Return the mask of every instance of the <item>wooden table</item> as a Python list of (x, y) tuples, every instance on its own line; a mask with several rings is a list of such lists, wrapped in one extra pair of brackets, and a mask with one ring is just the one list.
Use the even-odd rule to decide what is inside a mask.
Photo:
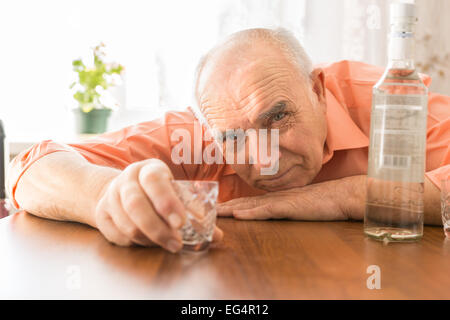
[[(224, 241), (204, 253), (170, 254), (158, 248), (122, 248), (109, 244), (96, 230), (80, 224), (45, 220), (20, 211), (13, 216), (0, 220), (0, 298), (113, 298), (182, 299), (342, 299), (421, 298), (450, 298), (450, 241), (445, 239), (442, 228), (426, 226), (424, 239), (417, 243), (387, 245), (365, 238), (362, 232), (362, 224), (357, 222), (238, 221), (231, 219), (219, 219), (218, 223), (225, 233)], [(368, 290), (366, 283), (369, 276), (367, 269), (370, 265), (379, 265), (381, 276), (381, 289)]]

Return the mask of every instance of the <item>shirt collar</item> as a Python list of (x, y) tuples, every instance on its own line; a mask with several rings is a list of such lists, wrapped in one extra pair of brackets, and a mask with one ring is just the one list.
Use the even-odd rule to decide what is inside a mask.
[(323, 158), (323, 165), (332, 158), (334, 151), (359, 148), (368, 147), (369, 143), (369, 139), (368, 138), (355, 123), (349, 114), (347, 110), (345, 110), (330, 91), (326, 88), (327, 114), (327, 130), (326, 145)]

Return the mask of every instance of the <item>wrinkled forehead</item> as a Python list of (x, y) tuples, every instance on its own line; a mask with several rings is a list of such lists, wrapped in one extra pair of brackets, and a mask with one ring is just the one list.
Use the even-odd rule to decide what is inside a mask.
[(252, 127), (252, 123), (260, 111), (269, 105), (278, 102), (275, 100), (291, 100), (297, 95), (304, 81), (297, 67), (280, 54), (269, 53), (261, 56), (253, 56), (246, 60), (241, 57), (237, 59), (225, 59), (209, 66), (205, 71), (201, 88), (199, 92), (199, 104), (204, 116), (211, 127), (217, 129), (231, 129)]

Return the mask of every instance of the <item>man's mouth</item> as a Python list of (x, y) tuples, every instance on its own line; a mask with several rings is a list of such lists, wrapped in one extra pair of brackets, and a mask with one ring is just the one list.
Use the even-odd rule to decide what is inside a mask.
[(293, 169), (298, 166), (294, 166), (279, 175), (268, 179), (259, 180), (255, 182), (254, 186), (259, 189), (264, 190), (268, 192), (276, 192), (295, 188), (299, 188), (303, 187), (309, 183), (308, 178), (302, 174), (302, 170)]
[(276, 176), (274, 176), (270, 178), (264, 179), (264, 181), (275, 181), (280, 179), (288, 174), (294, 167), (293, 165), (292, 167), (280, 174)]
[(256, 183), (257, 187), (265, 190), (269, 191), (277, 189), (283, 189), (291, 182), (292, 178), (291, 176), (293, 169), (296, 166), (293, 166), (286, 170), (282, 173), (272, 177), (259, 180)]

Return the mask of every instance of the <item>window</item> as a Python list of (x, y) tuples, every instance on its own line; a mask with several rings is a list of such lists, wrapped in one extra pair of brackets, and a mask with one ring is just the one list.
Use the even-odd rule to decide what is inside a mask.
[[(71, 60), (81, 57), (86, 57), (92, 47), (101, 42), (105, 42), (109, 58), (122, 64), (126, 69), (123, 85), (112, 90), (121, 106), (112, 119), (112, 129), (161, 116), (166, 110), (178, 110), (194, 103), (192, 91), (195, 68), (200, 57), (222, 37), (238, 30), (251, 27), (273, 27), (282, 26), (291, 30), (303, 43), (315, 62), (351, 58), (379, 64), (384, 63), (385, 47), (378, 45), (379, 56), (371, 56), (366, 52), (373, 52), (367, 45), (368, 41), (383, 43), (386, 33), (382, 27), (386, 22), (375, 20), (384, 15), (385, 1), (283, 0), (198, 0), (194, 1), (176, 0), (152, 1), (62, 0), (17, 0), (1, 2), (0, 7), (0, 21), (2, 48), (0, 55), (0, 115), (12, 140), (31, 136), (37, 139), (66, 137), (73, 133), (72, 116), (70, 110), (71, 100), (68, 87), (73, 80)], [(372, 29), (366, 24), (370, 17), (373, 21)]]

